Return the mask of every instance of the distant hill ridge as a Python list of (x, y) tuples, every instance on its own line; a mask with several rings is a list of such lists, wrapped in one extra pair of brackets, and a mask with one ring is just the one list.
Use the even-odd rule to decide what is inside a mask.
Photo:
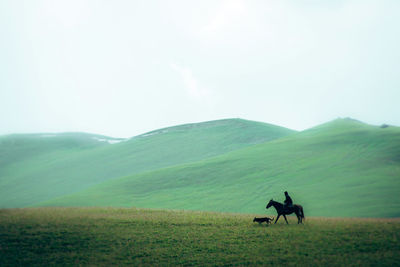
[(277, 138), (296, 132), (295, 130), (291, 130), (283, 127), (266, 123), (246, 120), (238, 118), (232, 119), (226, 119), (209, 121), (197, 123), (191, 123), (185, 124), (169, 127), (159, 129), (142, 134), (131, 138), (132, 139), (140, 137), (145, 137), (157, 134), (161, 134), (179, 132), (184, 132), (200, 130), (215, 128), (216, 129), (224, 129), (224, 128), (232, 130), (237, 129), (235, 130), (251, 129), (255, 131), (254, 136), (249, 136), (248, 139), (255, 138), (263, 138), (263, 141), (271, 140)]
[(283, 191), (288, 190), (296, 203), (301, 203), (305, 208), (306, 216), (384, 217), (400, 217), (400, 127), (382, 128), (347, 119), (338, 119), (302, 132), (295, 133), (269, 142), (247, 147), (204, 160), (137, 174), (109, 181), (92, 187), (87, 190), (42, 203), (41, 205), (70, 206), (132, 206), (152, 208), (186, 209), (254, 213), (264, 213), (267, 201), (272, 198), (279, 201), (284, 201)]
[(253, 145), (273, 140), (296, 132), (295, 131), (269, 124), (238, 119), (222, 120), (170, 127), (150, 132), (126, 140), (98, 135), (84, 133), (38, 134), (23, 134), (0, 136), (0, 207), (23, 207), (64, 195), (83, 190), (104, 181), (132, 174), (201, 160)]

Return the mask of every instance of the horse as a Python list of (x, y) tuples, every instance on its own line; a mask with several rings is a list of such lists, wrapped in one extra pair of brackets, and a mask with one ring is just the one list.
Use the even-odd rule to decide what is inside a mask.
[(291, 214), (294, 212), (296, 215), (298, 220), (298, 224), (303, 223), (303, 219), (305, 220), (303, 209), (303, 207), (302, 206), (297, 204), (293, 205), (294, 206), (290, 208), (288, 207), (285, 209), (283, 204), (275, 201), (272, 198), (267, 205), (266, 208), (266, 209), (270, 208), (272, 206), (275, 208), (278, 214), (277, 219), (276, 217), (275, 224), (276, 224), (280, 216), (283, 215), (284, 218), (287, 224), (288, 224), (288, 222), (286, 216), (287, 215)]

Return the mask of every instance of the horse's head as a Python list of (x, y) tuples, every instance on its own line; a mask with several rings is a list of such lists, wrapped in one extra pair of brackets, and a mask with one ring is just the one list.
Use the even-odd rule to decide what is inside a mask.
[(267, 209), (271, 207), (273, 203), (273, 199), (271, 199), (267, 205), (266, 208)]

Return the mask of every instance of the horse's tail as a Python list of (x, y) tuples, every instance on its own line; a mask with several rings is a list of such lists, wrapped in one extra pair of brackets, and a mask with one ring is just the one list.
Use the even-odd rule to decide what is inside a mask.
[(303, 219), (304, 220), (305, 220), (305, 216), (304, 213), (303, 208), (304, 207), (300, 206), (301, 215)]

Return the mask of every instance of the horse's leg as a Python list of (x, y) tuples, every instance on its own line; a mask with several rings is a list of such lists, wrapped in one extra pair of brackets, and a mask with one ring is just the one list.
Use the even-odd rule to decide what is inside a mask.
[(295, 215), (296, 214), (298, 220), (298, 224), (300, 224), (301, 216), (299, 216), (299, 215), (296, 211)]
[(299, 209), (298, 208), (295, 212), (296, 215), (298, 220), (298, 224), (300, 224), (301, 220), (301, 213)]
[(283, 216), (287, 224), (288, 224), (287, 218), (286, 217), (284, 213)]
[(298, 221), (298, 224), (300, 224), (302, 219), (301, 211), (300, 207), (296, 206), (294, 208), (294, 212), (297, 217)]
[(278, 220), (281, 215), (282, 214), (278, 214), (277, 218), (276, 219), (274, 224), (276, 224)]

